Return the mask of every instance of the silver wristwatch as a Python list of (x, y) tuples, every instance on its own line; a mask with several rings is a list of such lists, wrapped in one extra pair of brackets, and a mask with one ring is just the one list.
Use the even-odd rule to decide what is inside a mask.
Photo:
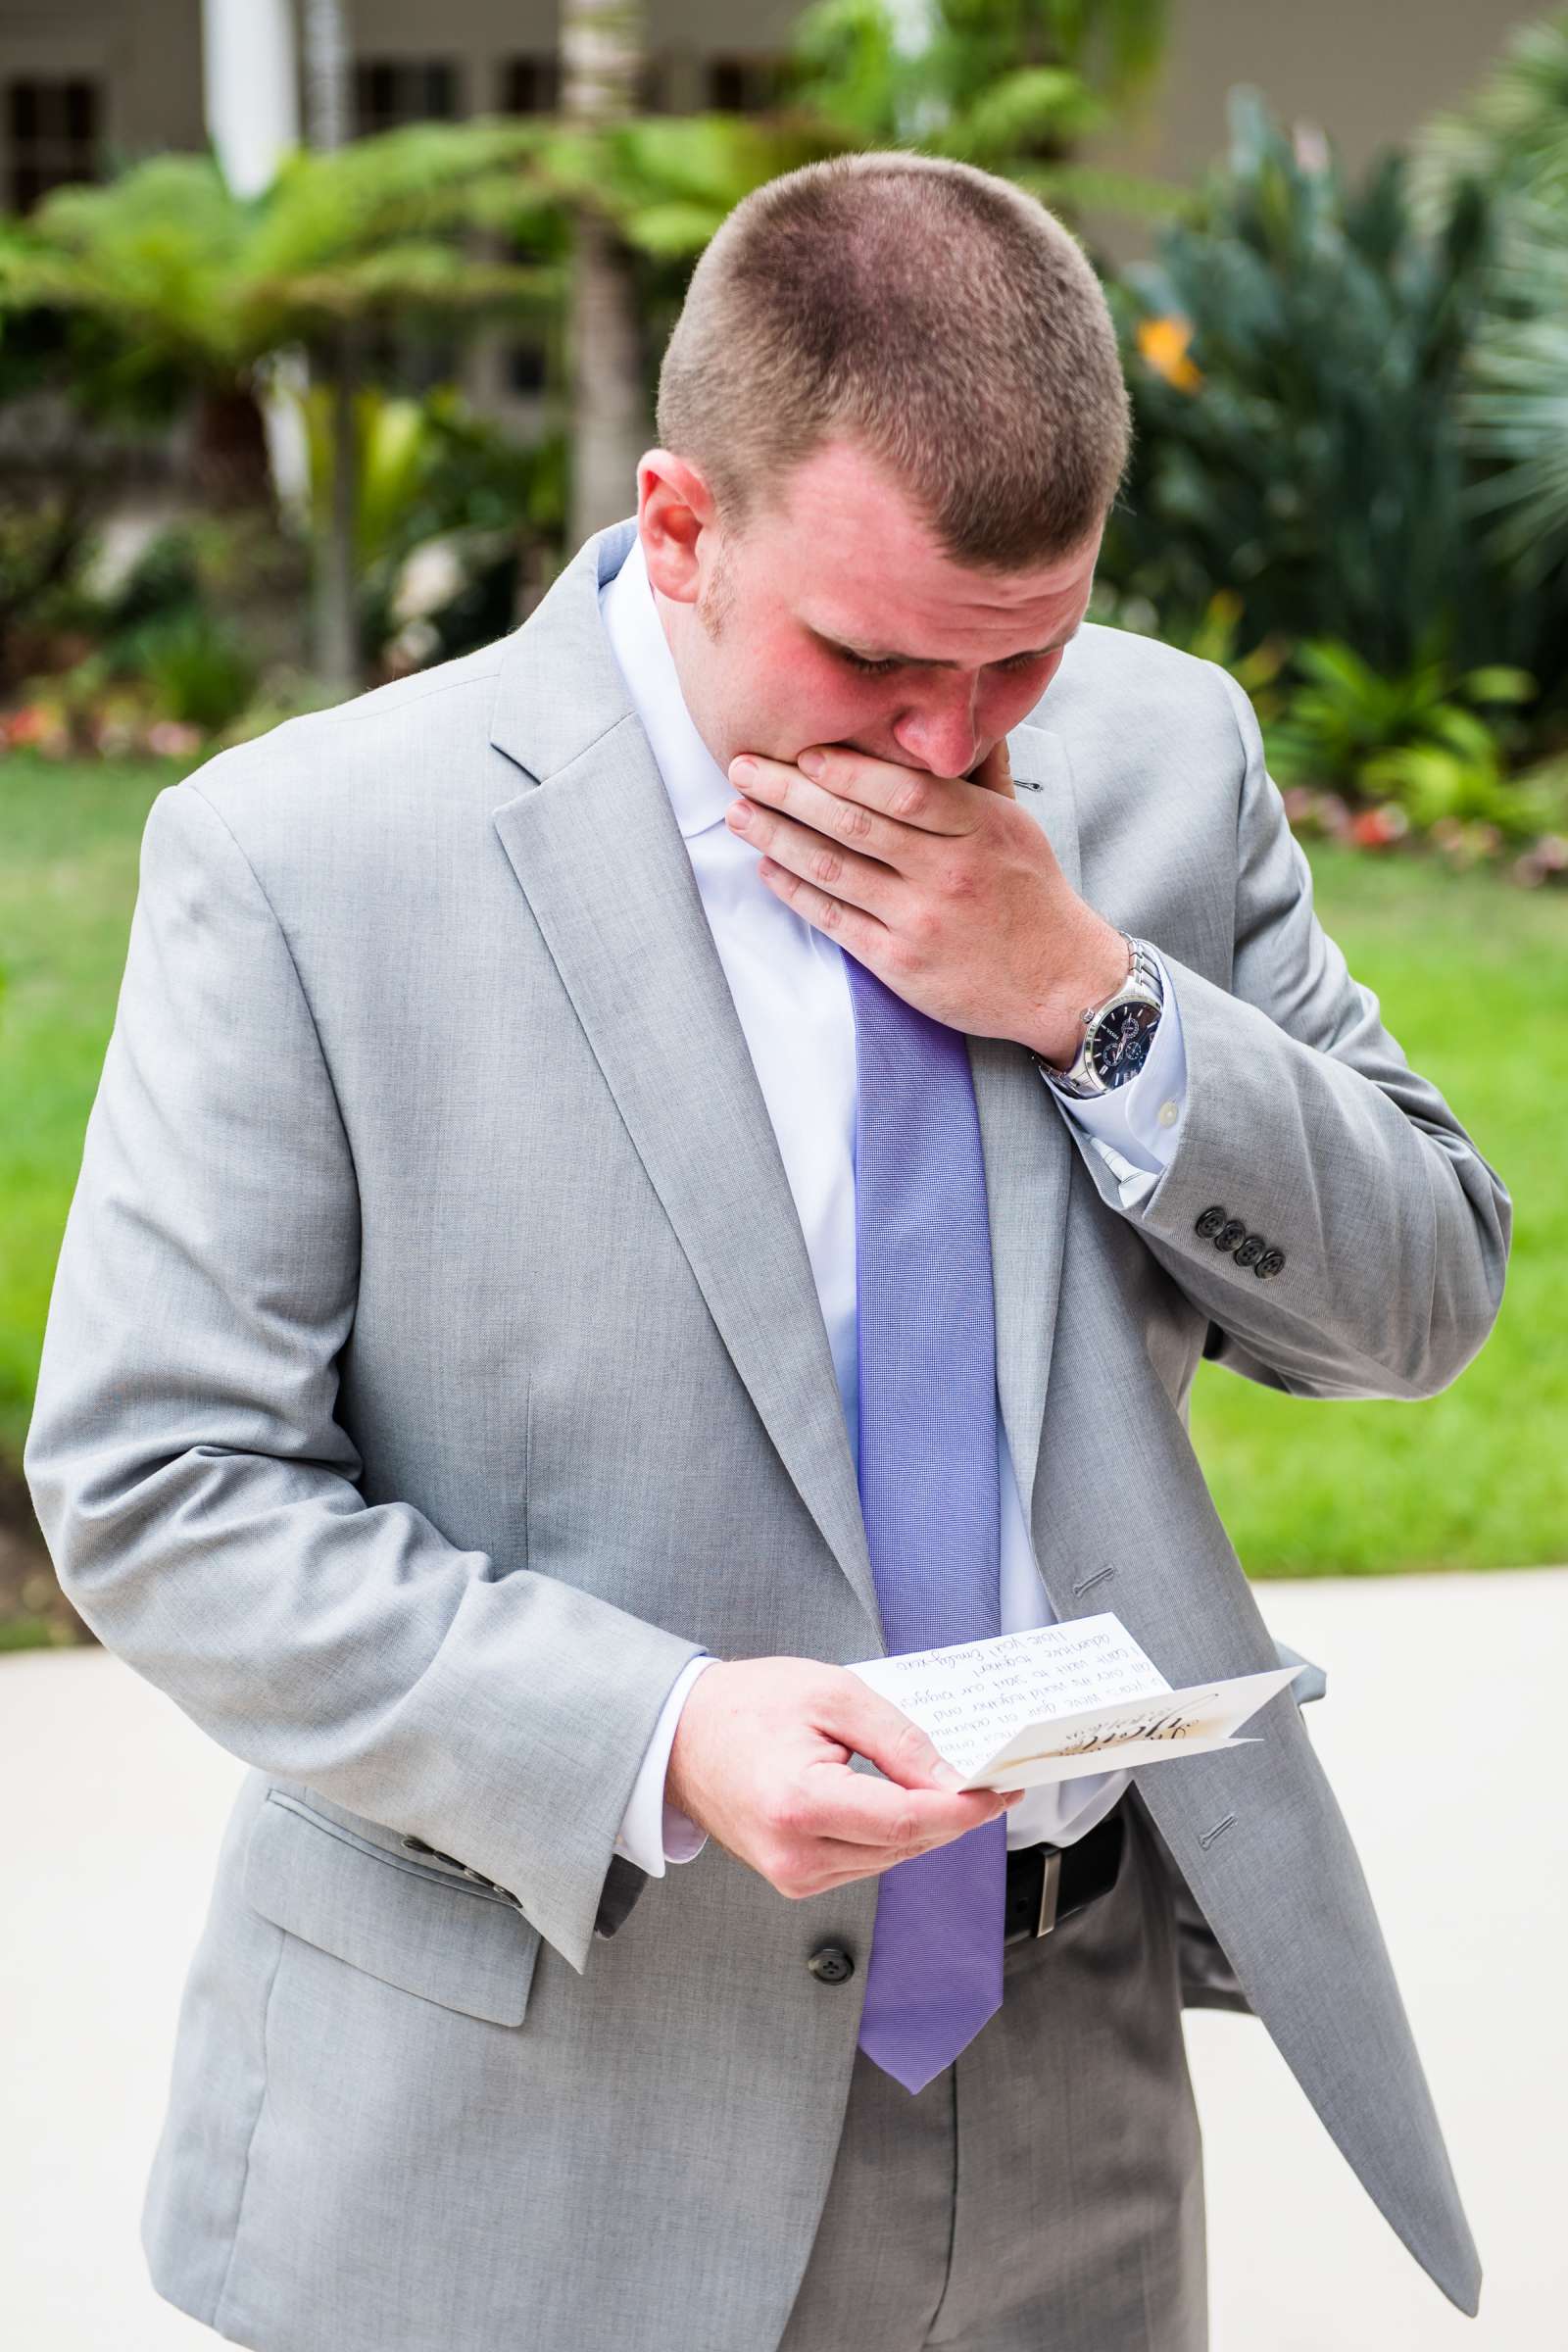
[(1132, 1080), (1145, 1063), (1163, 1010), (1163, 994), (1157, 965), (1148, 945), (1123, 932), (1129, 955), (1128, 973), (1115, 991), (1098, 1004), (1085, 1008), (1081, 1016), (1083, 1035), (1073, 1059), (1064, 1069), (1054, 1066), (1037, 1054), (1031, 1055), (1046, 1080), (1060, 1092), (1074, 1098), (1099, 1097)]

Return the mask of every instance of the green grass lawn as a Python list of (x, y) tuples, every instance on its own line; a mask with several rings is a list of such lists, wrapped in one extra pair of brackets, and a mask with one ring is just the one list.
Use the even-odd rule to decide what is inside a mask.
[[(1320, 848), (1314, 857), (1320, 912), (1414, 1063), (1438, 1083), (1514, 1194), (1518, 1219), (1509, 1289), (1497, 1329), (1476, 1365), (1445, 1396), (1422, 1403), (1300, 1403), (1205, 1368), (1194, 1408), (1194, 1431), (1221, 1511), (1248, 1568), (1258, 1576), (1532, 1564), (1568, 1558), (1568, 1194), (1557, 1157), (1568, 1083), (1568, 895), (1526, 894), (1488, 874), (1454, 875), (1421, 860), (1380, 861)], [(113, 1011), (136, 879), (136, 848), (150, 800), (178, 770), (111, 763), (66, 767), (16, 754), (0, 762), (0, 1459), (18, 1460), (27, 1420), (53, 1264)]]
[(0, 760), (0, 1102), (6, 1106), (0, 1122), (0, 1457), (17, 1463), (27, 1422), (54, 1263), (80, 1155), (83, 1129), (112, 1025), (137, 877), (137, 850), (146, 813), (157, 792), (183, 772), (172, 763), (147, 766), (112, 761), (66, 765), (14, 753)]
[(1489, 873), (1454, 874), (1421, 858), (1384, 860), (1314, 846), (1317, 910), (1358, 978), (1380, 996), (1385, 1020), (1412, 1063), (1437, 1084), (1514, 1198), (1515, 1229), (1507, 1291), (1495, 1330), (1477, 1360), (1444, 1396), (1420, 1402), (1296, 1401), (1206, 1367), (1194, 1402), (1193, 1431), (1221, 1514), (1247, 1567), (1258, 1577), (1527, 1565), (1568, 1560), (1568, 1198), (1563, 1172), (1563, 1103), (1568, 1098), (1568, 896), (1525, 892)]

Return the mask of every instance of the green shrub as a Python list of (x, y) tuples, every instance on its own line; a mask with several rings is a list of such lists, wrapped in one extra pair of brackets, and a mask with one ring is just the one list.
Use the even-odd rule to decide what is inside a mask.
[[(355, 397), (359, 459), (356, 523), (360, 633), (365, 652), (371, 662), (416, 667), (468, 651), (508, 631), (514, 624), (517, 578), (525, 553), (556, 555), (565, 525), (567, 439), (559, 429), (521, 446), (449, 388), (437, 388), (416, 399), (364, 387)], [(449, 558), (450, 585), (442, 603), (419, 610), (416, 630), (406, 632), (403, 605), (411, 562), (437, 542)], [(304, 403), (318, 533), (324, 530), (331, 494), (327, 401), (318, 389)]]
[(1527, 673), (1503, 665), (1482, 666), (1456, 678), (1440, 658), (1422, 659), (1406, 670), (1392, 675), (1379, 672), (1350, 646), (1337, 640), (1312, 640), (1296, 647), (1291, 662), (1298, 680), (1288, 689), (1280, 716), (1262, 721), (1271, 771), (1279, 781), (1318, 783), (1363, 790), (1376, 781), (1367, 774), (1372, 762), (1419, 746), (1445, 745), (1473, 759), (1497, 758), (1515, 734), (1500, 717), (1489, 725), (1476, 711), (1523, 706), (1535, 697), (1535, 682)]
[(129, 666), (141, 674), (160, 715), (210, 733), (224, 729), (240, 716), (255, 691), (259, 674), (236, 630), (199, 608), (189, 608), (148, 625), (126, 651)]
[(1265, 640), (1344, 640), (1384, 676), (1399, 680), (1427, 661), (1523, 664), (1546, 687), (1568, 672), (1568, 628), (1557, 589), (1522, 594), (1484, 558), (1472, 510), (1477, 470), (1459, 423), (1456, 396), (1479, 305), (1491, 230), (1485, 192), (1461, 182), (1431, 226), (1418, 229), (1407, 199), (1405, 159), (1387, 153), (1353, 188), (1328, 146), (1285, 135), (1252, 91), (1232, 92), (1230, 157), (1203, 184), (1192, 220), (1161, 232), (1155, 258), (1108, 284), (1135, 402), (1137, 437), (1127, 490), (1112, 517), (1102, 564), (1119, 590), (1149, 599), (1167, 632), (1190, 633), (1217, 594), (1230, 589), (1243, 599), (1242, 651)]
[(30, 665), (53, 630), (79, 626), (81, 602), (80, 579), (92, 558), (94, 535), (86, 499), (79, 485), (64, 487), (47, 483), (26, 487), (7, 481), (0, 503), (0, 684), (8, 684)]
[(1508, 772), (1496, 733), (1476, 713), (1450, 704), (1435, 715), (1432, 740), (1403, 745), (1378, 755), (1365, 763), (1362, 780), (1369, 794), (1385, 796), (1404, 809), (1417, 830), (1436, 833), (1457, 824), (1494, 826), (1502, 841), (1516, 844), (1560, 831), (1568, 820), (1568, 798), (1560, 771), (1547, 769), (1520, 777)]

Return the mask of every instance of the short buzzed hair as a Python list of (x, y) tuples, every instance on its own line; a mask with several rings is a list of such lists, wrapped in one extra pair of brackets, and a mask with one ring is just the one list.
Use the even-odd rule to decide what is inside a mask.
[(755, 508), (775, 503), (791, 470), (829, 439), (847, 438), (883, 464), (923, 513), (948, 557), (980, 569), (1022, 569), (1075, 552), (1102, 527), (1122, 481), (1131, 443), (1131, 415), (1113, 324), (1096, 274), (1072, 234), (1042, 204), (1006, 180), (961, 163), (892, 151), (858, 153), (808, 166), (756, 188), (726, 218), (700, 258), (662, 360), (656, 416), (660, 443), (703, 472), (726, 526), (740, 531)]

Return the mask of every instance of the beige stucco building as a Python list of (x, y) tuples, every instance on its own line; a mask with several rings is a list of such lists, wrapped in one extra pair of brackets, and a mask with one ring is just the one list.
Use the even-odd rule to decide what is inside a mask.
[[(1467, 91), (1517, 24), (1542, 12), (1494, 0), (1173, 0), (1165, 69), (1141, 123), (1121, 127), (1093, 151), (1096, 160), (1183, 178), (1223, 146), (1225, 92), (1237, 82), (1257, 84), (1281, 113), (1326, 127), (1353, 165)], [(46, 184), (157, 149), (204, 145), (202, 0), (0, 0), (0, 199), (23, 206)], [(413, 119), (532, 109), (551, 105), (558, 8), (545, 0), (345, 0), (361, 128)], [(768, 61), (782, 48), (797, 6), (782, 0), (646, 0), (651, 106), (679, 112), (706, 105), (744, 106), (766, 94)]]
[[(79, 177), (160, 148), (192, 149), (206, 144), (202, 0), (0, 0), (0, 201), (17, 210), (62, 176)], [(548, 0), (349, 0), (344, 11), (354, 56), (356, 127), (369, 131), (399, 122), (547, 109), (553, 102), (558, 9)], [(721, 0), (650, 0), (646, 13), (651, 68), (648, 103), (665, 111), (688, 111), (707, 105), (743, 106), (763, 93), (766, 63), (781, 47), (796, 9), (785, 0), (748, 0), (743, 12)]]

